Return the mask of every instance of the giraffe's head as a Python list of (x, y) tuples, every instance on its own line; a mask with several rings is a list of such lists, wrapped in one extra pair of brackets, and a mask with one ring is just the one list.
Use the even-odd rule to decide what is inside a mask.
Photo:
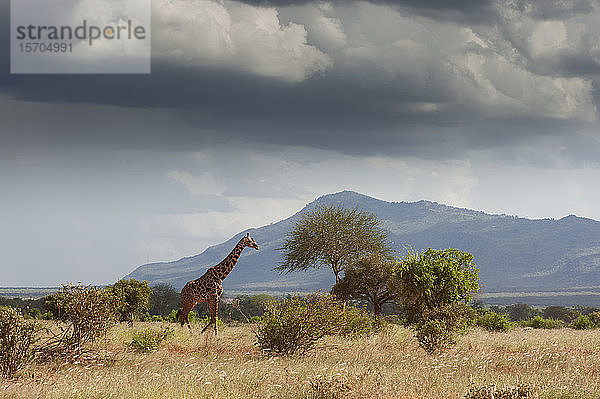
[(259, 249), (259, 247), (255, 240), (251, 237), (250, 236), (248, 232), (246, 236), (242, 238), (242, 242), (244, 245), (245, 246), (253, 248), (257, 250)]

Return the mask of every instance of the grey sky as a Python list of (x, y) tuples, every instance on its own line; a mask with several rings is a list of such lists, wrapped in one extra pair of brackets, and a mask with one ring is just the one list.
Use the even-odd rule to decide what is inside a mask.
[[(153, 0), (152, 74), (148, 76), (104, 75), (9, 75), (9, 58), (0, 56), (0, 185), (3, 205), (0, 209), (0, 285), (54, 285), (71, 280), (108, 284), (146, 261), (171, 260), (198, 253), (248, 227), (256, 227), (289, 216), (320, 194), (350, 189), (391, 201), (426, 199), (486, 211), (532, 217), (561, 217), (570, 213), (600, 219), (600, 131), (597, 118), (600, 94), (600, 2), (596, 1), (506, 2), (378, 1), (366, 2), (248, 1)], [(0, 0), (0, 50), (8, 55), (9, 1)]]

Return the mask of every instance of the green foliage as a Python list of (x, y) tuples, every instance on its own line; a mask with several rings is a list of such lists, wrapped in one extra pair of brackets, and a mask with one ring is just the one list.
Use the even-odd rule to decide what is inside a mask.
[(511, 321), (523, 321), (532, 319), (535, 316), (539, 316), (538, 312), (533, 308), (529, 305), (522, 303), (519, 303), (511, 305), (505, 307), (505, 310), (508, 316)]
[(244, 295), (238, 296), (229, 303), (226, 302), (219, 305), (220, 313), (227, 315), (231, 320), (242, 321), (252, 320), (253, 317), (261, 317), (264, 312), (265, 306), (267, 303), (272, 301), (276, 298), (265, 294), (259, 294), (257, 295)]
[(387, 243), (387, 236), (379, 226), (379, 221), (375, 215), (355, 208), (350, 210), (338, 205), (322, 205), (313, 210), (304, 213), (291, 232), (288, 233), (281, 248), (283, 252), (283, 262), (275, 270), (288, 272), (326, 266), (331, 268), (336, 278), (336, 283), (340, 281), (339, 273), (365, 255), (374, 253), (387, 254), (392, 253)]
[(547, 306), (543, 311), (543, 317), (547, 319), (556, 319), (561, 320), (564, 322), (571, 322), (567, 316), (569, 309), (563, 306)]
[(161, 315), (152, 315), (151, 317), (151, 321), (154, 322), (161, 322), (165, 321)]
[(0, 306), (0, 377), (5, 377), (9, 378), (14, 377), (16, 373), (28, 364), (34, 358), (33, 347), (37, 340), (36, 334), (39, 329), (39, 325), (34, 321), (26, 320), (18, 314), (16, 310), (10, 307)]
[(60, 291), (49, 298), (55, 308), (58, 320), (65, 325), (61, 327), (62, 333), (44, 346), (43, 350), (47, 356), (62, 355), (68, 355), (81, 352), (83, 345), (93, 341), (99, 337), (111, 326), (117, 322), (121, 303), (113, 294), (106, 290), (97, 287), (65, 284)]
[(344, 304), (330, 295), (320, 294), (313, 294), (302, 297), (289, 297), (280, 301), (274, 301), (267, 304), (261, 323), (255, 333), (257, 345), (265, 352), (282, 355), (290, 355), (296, 353), (303, 354), (310, 350), (319, 339), (325, 336), (337, 334), (343, 331), (345, 318), (344, 309)]
[(167, 316), (166, 320), (171, 323), (178, 323), (179, 321), (177, 317), (178, 309), (172, 309), (168, 316)]
[(389, 257), (379, 254), (371, 254), (363, 257), (349, 267), (346, 268), (344, 277), (339, 282), (335, 284), (332, 290), (333, 294), (344, 300), (354, 299), (358, 299), (366, 301), (372, 305), (376, 316), (381, 316), (383, 304), (394, 301), (398, 298), (398, 294), (389, 288), (392, 282), (395, 263)]
[[(198, 322), (207, 325), (210, 321), (210, 316), (208, 315), (203, 316), (205, 317), (199, 318), (197, 316), (192, 319), (190, 317), (190, 322)], [(225, 325), (220, 317), (217, 317), (217, 322), (216, 320), (217, 328), (219, 329), (223, 329), (221, 328)]]
[(152, 315), (168, 316), (172, 309), (176, 309), (180, 307), (180, 294), (171, 284), (158, 284), (151, 287), (151, 292), (148, 304), (148, 312)]
[(591, 321), (589, 317), (584, 315), (581, 315), (575, 319), (571, 324), (572, 328), (576, 329), (581, 330), (591, 329), (595, 327), (594, 323)]
[(600, 312), (598, 311), (594, 311), (596, 312), (592, 312), (587, 315), (590, 320), (596, 327), (600, 327)]
[(430, 248), (420, 253), (409, 252), (397, 265), (394, 282), (394, 289), (401, 297), (401, 301), (410, 322), (416, 322), (429, 310), (461, 301), (465, 303), (471, 301), (471, 295), (479, 290), (479, 283), (478, 271), (473, 262), (473, 255), (469, 253), (450, 248), (445, 250), (435, 250)]
[(491, 311), (487, 311), (481, 315), (476, 319), (476, 325), (490, 331), (503, 332), (507, 332), (511, 330), (512, 326), (510, 322), (505, 315), (497, 313)]
[(132, 338), (126, 345), (138, 353), (146, 353), (158, 350), (160, 344), (174, 335), (174, 329), (171, 327), (165, 327), (159, 330), (148, 328), (140, 331), (138, 330), (133, 331)]
[(469, 306), (462, 303), (454, 303), (445, 305), (427, 311), (415, 326), (416, 332), (416, 337), (421, 347), (430, 353), (453, 346), (456, 342), (456, 335), (459, 333), (466, 333), (470, 327), (474, 324), (476, 316), (476, 311)]
[(531, 319), (523, 322), (521, 322), (521, 326), (526, 327), (530, 327), (536, 329), (558, 329), (563, 327), (562, 321), (554, 319), (546, 319), (540, 316), (536, 316)]
[(516, 387), (500, 387), (493, 385), (486, 385), (477, 387), (473, 386), (465, 396), (465, 399), (529, 399), (535, 397), (532, 388), (526, 385), (520, 385)]
[(344, 316), (342, 327), (339, 333), (342, 335), (352, 337), (358, 337), (372, 333), (378, 326), (378, 322), (364, 309), (351, 306), (346, 306)]
[(456, 343), (455, 336), (446, 324), (444, 320), (434, 319), (430, 319), (428, 320), (424, 320), (417, 324), (415, 337), (416, 337), (421, 347), (427, 352), (431, 354), (435, 352), (452, 346)]
[(571, 323), (582, 315), (580, 311), (571, 309), (567, 312), (566, 317), (568, 323)]
[(140, 314), (142, 310), (147, 308), (151, 292), (147, 281), (140, 281), (134, 279), (120, 280), (112, 286), (107, 287), (107, 290), (120, 300), (120, 321), (128, 321), (132, 325), (135, 316)]

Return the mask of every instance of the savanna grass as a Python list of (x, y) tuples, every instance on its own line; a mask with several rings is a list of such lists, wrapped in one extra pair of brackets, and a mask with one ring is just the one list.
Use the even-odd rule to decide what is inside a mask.
[[(100, 341), (94, 344), (99, 355), (94, 362), (42, 364), (28, 368), (17, 381), (0, 381), (0, 397), (10, 398), (228, 398), (462, 398), (475, 387), (491, 386), (506, 387), (527, 386), (534, 398), (570, 398), (597, 399), (600, 395), (600, 335), (597, 330), (524, 330), (519, 328), (507, 333), (489, 332), (479, 328), (457, 338), (457, 346), (432, 356), (420, 348), (411, 330), (400, 326), (393, 326), (380, 332), (357, 339), (335, 336), (323, 338), (309, 354), (277, 357), (263, 355), (254, 344), (254, 327), (250, 325), (225, 326), (216, 338), (211, 334), (200, 335), (201, 325), (195, 325), (191, 334), (186, 328), (180, 328), (155, 352), (144, 354), (134, 353), (126, 347), (132, 331), (123, 324), (111, 329), (105, 343)], [(161, 323), (136, 323), (134, 329), (161, 329)]]

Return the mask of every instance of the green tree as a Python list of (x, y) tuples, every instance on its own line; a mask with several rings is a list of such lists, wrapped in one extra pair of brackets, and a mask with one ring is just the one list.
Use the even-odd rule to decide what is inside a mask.
[(340, 272), (363, 256), (372, 253), (389, 254), (392, 250), (388, 247), (386, 234), (379, 226), (379, 221), (375, 215), (355, 208), (350, 210), (338, 205), (322, 205), (311, 211), (305, 212), (292, 230), (286, 237), (282, 247), (278, 249), (283, 251), (283, 263), (274, 269), (289, 272), (311, 268), (330, 267), (335, 276), (337, 284), (340, 280)]
[(425, 251), (418, 253), (409, 251), (406, 255), (397, 265), (394, 273), (393, 288), (396, 292), (408, 316), (409, 322), (414, 322), (420, 319), (423, 314), (439, 307), (459, 302), (468, 303), (472, 298), (472, 293), (479, 291), (479, 282), (478, 271), (473, 262), (473, 254), (454, 249), (436, 250), (430, 248)]
[(369, 302), (373, 307), (375, 316), (381, 316), (382, 307), (384, 303), (396, 301), (397, 297), (397, 293), (389, 288), (393, 278), (393, 273), (395, 262), (389, 257), (384, 256), (380, 254), (372, 254), (364, 257), (345, 269), (344, 276), (333, 288), (333, 293), (337, 296), (344, 300), (353, 299), (360, 299)]
[(519, 303), (510, 305), (505, 308), (511, 321), (523, 321), (532, 319), (535, 315), (541, 315), (532, 307), (524, 303)]
[(120, 280), (112, 286), (106, 287), (114, 296), (120, 300), (121, 304), (120, 311), (121, 317), (121, 321), (127, 321), (131, 327), (133, 324), (133, 320), (135, 315), (139, 314), (142, 310), (147, 308), (151, 292), (150, 288), (147, 281), (140, 281), (133, 279), (128, 280)]
[(170, 284), (161, 283), (151, 287), (151, 294), (149, 299), (148, 310), (151, 315), (157, 315), (168, 316), (172, 309), (176, 309), (180, 307), (180, 293)]

